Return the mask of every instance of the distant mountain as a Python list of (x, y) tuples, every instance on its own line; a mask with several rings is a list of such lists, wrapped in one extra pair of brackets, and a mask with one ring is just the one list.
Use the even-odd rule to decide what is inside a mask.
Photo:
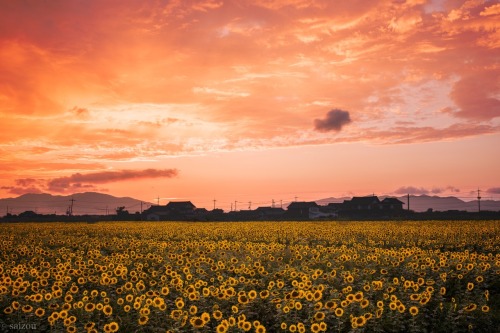
[[(55, 213), (59, 215), (64, 215), (71, 204), (73, 198), (73, 215), (85, 215), (83, 214), (95, 215), (116, 214), (116, 208), (124, 206), (131, 214), (141, 210), (141, 200), (128, 197), (115, 197), (111, 195), (93, 192), (86, 192), (66, 196), (46, 194), (25, 194), (15, 198), (0, 199), (0, 216), (6, 215), (7, 210), (12, 214), (18, 214), (25, 211), (33, 211), (42, 214), (48, 214)], [(143, 210), (149, 207), (152, 203), (142, 203)]]
[[(418, 196), (410, 195), (410, 210), (417, 212), (427, 211), (429, 209), (436, 211), (458, 210), (465, 211), (474, 212), (478, 211), (478, 204), (477, 200), (471, 201), (464, 201), (453, 196), (445, 197), (422, 195)], [(492, 200), (481, 200), (481, 210), (500, 211), (500, 201)], [(318, 200), (315, 202), (321, 205), (326, 205), (329, 203), (339, 203), (352, 198), (332, 198), (327, 198)], [(404, 203), (403, 207), (407, 210), (407, 196), (402, 196), (397, 198)], [(382, 200), (387, 196), (380, 196), (379, 199)]]
[[(32, 211), (42, 214), (53, 214), (64, 215), (71, 204), (71, 200), (74, 199), (73, 206), (73, 215), (103, 215), (116, 213), (116, 208), (124, 206), (126, 210), (133, 214), (141, 210), (141, 200), (128, 197), (116, 197), (111, 195), (93, 192), (86, 192), (66, 196), (46, 194), (25, 194), (15, 198), (10, 198), (0, 199), (0, 216), (4, 216), (8, 211), (12, 214), (18, 214), (27, 211)], [(426, 211), (430, 208), (435, 211), (462, 210), (473, 212), (478, 210), (477, 200), (467, 202), (455, 197), (444, 197), (423, 195), (417, 196), (412, 195), (410, 198), (410, 209), (417, 212), (421, 212)], [(500, 201), (492, 200), (481, 200), (481, 210), (500, 211)], [(326, 205), (330, 203), (341, 203), (345, 200), (350, 200), (351, 197), (330, 197), (315, 201), (320, 205)], [(407, 196), (402, 196), (397, 198), (404, 203), (403, 208), (407, 209)], [(144, 210), (150, 207), (153, 203), (143, 203), (142, 208)], [(286, 208), (289, 203), (284, 203), (282, 207)], [(386, 196), (379, 196), (380, 201)]]

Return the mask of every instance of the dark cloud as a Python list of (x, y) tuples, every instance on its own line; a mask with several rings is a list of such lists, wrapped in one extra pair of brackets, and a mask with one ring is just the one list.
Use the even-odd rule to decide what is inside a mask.
[(2, 186), (0, 189), (8, 191), (9, 193), (19, 195), (29, 193), (57, 192), (61, 193), (69, 191), (94, 190), (103, 190), (96, 187), (95, 184), (101, 184), (128, 180), (150, 178), (170, 178), (178, 176), (178, 169), (146, 169), (144, 170), (131, 170), (109, 171), (91, 173), (85, 174), (77, 173), (70, 176), (61, 177), (50, 180), (27, 178), (18, 179), (14, 180), (15, 186)]
[(436, 188), (436, 187), (431, 190), (432, 193), (434, 194), (438, 194), (449, 191), (449, 192), (453, 192), (457, 193), (461, 191), (457, 188), (453, 186), (446, 186), (448, 187), (440, 188)]
[(411, 186), (407, 186), (405, 187), (401, 187), (394, 191), (394, 193), (399, 194), (410, 194), (417, 195), (428, 194), (429, 192), (430, 191), (426, 189), (421, 187), (419, 188)]
[(500, 194), (500, 187), (492, 187), (494, 188), (489, 188), (487, 191), (487, 193), (498, 194)]
[(399, 194), (425, 195), (426, 194), (440, 194), (444, 192), (452, 192), (457, 193), (461, 191), (457, 188), (453, 186), (439, 187), (435, 187), (431, 189), (427, 189), (422, 187), (407, 186), (403, 186), (394, 191), (394, 193)]
[(339, 109), (333, 109), (327, 113), (325, 119), (315, 119), (314, 124), (315, 130), (322, 132), (335, 131), (340, 131), (343, 126), (351, 122), (350, 116), (348, 111), (346, 111)]
[(49, 191), (62, 192), (72, 188), (88, 188), (93, 186), (90, 184), (101, 184), (120, 181), (147, 178), (170, 178), (178, 176), (178, 169), (165, 169), (161, 170), (153, 169), (148, 169), (144, 170), (131, 170), (109, 171), (100, 172), (85, 174), (77, 173), (70, 176), (56, 178), (47, 182), (47, 188)]

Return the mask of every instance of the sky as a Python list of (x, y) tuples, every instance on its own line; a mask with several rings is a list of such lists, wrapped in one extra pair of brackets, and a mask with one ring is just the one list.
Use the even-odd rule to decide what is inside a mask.
[(281, 202), (315, 200), (328, 197), (408, 194), (451, 195), (472, 199), (480, 188), (483, 198), (500, 198), (500, 4), (497, 0), (359, 0), (341, 1), (319, 0), (194, 0), (150, 1), (136, 0), (96, 1), (90, 0), (16, 1), (0, 0), (0, 197), (13, 197), (28, 193), (72, 194), (89, 190), (164, 204), (171, 200), (190, 200), (199, 207), (216, 208), (263, 206)]

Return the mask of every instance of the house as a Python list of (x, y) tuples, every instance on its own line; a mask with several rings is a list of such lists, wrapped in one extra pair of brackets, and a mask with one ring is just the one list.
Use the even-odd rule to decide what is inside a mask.
[(144, 210), (143, 214), (146, 218), (146, 220), (151, 221), (158, 221), (162, 219), (165, 219), (166, 216), (168, 216), (169, 212), (166, 208), (166, 206), (154, 205), (149, 208), (145, 210)]
[(340, 211), (341, 211), (343, 207), (343, 204), (341, 203), (329, 203), (328, 205), (319, 207), (320, 212), (327, 216), (324, 216), (330, 218), (334, 218), (338, 217), (339, 210)]
[(255, 211), (258, 219), (265, 220), (270, 219), (274, 220), (276, 219), (280, 219), (284, 216), (285, 212), (285, 210), (279, 207), (258, 207)]
[(354, 197), (350, 200), (344, 200), (343, 205), (343, 210), (352, 211), (371, 211), (381, 209), (379, 197), (375, 196), (368, 196), (366, 197)]
[(170, 202), (164, 206), (152, 206), (148, 209), (143, 212), (147, 220), (182, 220), (191, 219), (195, 217), (195, 213), (196, 207), (189, 201), (179, 201), (177, 202)]
[(288, 205), (287, 210), (286, 216), (291, 218), (304, 219), (308, 219), (315, 218), (322, 214), (319, 209), (319, 205), (315, 202), (293, 202)]
[(196, 208), (194, 204), (193, 204), (189, 201), (177, 201), (173, 202), (169, 202), (166, 206), (166, 207), (171, 213), (176, 214), (188, 214), (193, 213)]
[(383, 210), (398, 211), (403, 210), (403, 205), (404, 203), (398, 199), (397, 198), (387, 197), (388, 198), (384, 198), (380, 203), (380, 207), (381, 206)]

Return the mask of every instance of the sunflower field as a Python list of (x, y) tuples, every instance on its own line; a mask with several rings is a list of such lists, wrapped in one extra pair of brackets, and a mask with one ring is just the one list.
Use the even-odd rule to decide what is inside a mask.
[(20, 223), (0, 225), (0, 331), (29, 330), (40, 332), (355, 332), (495, 332), (500, 325), (500, 221), (356, 222), (322, 222), (127, 222), (73, 223)]

